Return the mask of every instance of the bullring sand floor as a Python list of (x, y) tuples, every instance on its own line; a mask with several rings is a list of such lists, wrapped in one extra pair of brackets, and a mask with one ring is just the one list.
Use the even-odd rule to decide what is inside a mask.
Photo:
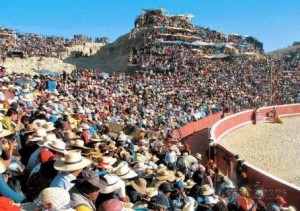
[(236, 130), (229, 134), (220, 141), (220, 144), (235, 154), (239, 154), (241, 158), (254, 165), (276, 176), (292, 183), (300, 187), (300, 116), (295, 117), (283, 118), (283, 124), (265, 123), (259, 123), (256, 125), (247, 125)]

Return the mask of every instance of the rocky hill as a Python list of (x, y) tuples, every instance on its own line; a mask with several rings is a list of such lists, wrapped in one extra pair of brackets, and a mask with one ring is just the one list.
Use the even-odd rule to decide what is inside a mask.
[(294, 45), (289, 47), (280, 49), (267, 53), (267, 54), (272, 56), (273, 57), (280, 59), (284, 59), (293, 60), (300, 59), (300, 45)]

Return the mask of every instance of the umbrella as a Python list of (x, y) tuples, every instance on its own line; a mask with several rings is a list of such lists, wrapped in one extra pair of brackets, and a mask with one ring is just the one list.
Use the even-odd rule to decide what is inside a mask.
[(20, 78), (15, 79), (15, 84), (19, 84), (20, 85), (25, 84), (34, 83), (32, 80), (24, 77), (20, 77)]
[(60, 72), (44, 69), (40, 69), (42, 70), (38, 70), (34, 71), (42, 75), (57, 76), (61, 75), (61, 73)]

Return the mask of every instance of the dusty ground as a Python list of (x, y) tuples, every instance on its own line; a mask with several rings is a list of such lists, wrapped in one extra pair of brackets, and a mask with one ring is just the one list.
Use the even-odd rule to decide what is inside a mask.
[(220, 141), (220, 143), (235, 154), (239, 154), (241, 158), (268, 172), (277, 176), (300, 187), (300, 117), (291, 117), (287, 118), (283, 118), (284, 124), (260, 123), (257, 125), (247, 125), (233, 132)]

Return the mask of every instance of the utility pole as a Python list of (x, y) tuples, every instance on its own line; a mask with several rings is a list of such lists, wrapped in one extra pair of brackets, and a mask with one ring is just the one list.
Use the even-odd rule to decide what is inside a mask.
[(272, 102), (273, 88), (272, 84), (273, 74), (273, 68), (271, 56), (268, 61), (269, 61), (269, 67), (270, 65), (269, 69), (270, 67), (269, 72), (270, 70), (269, 75), (269, 101), (268, 99), (269, 103), (268, 101), (269, 106), (272, 106)]

